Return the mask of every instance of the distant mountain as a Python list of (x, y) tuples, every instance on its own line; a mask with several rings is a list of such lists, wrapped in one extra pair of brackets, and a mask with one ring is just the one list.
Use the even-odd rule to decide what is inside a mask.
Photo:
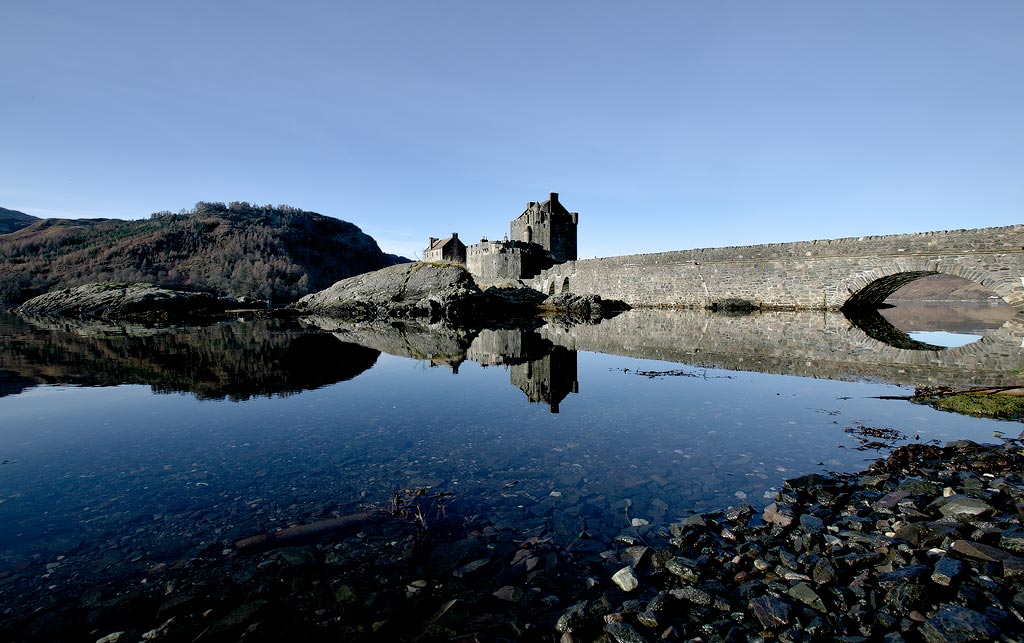
[(341, 279), (402, 262), (403, 258), (383, 253), (374, 239), (349, 222), (287, 206), (256, 206), (245, 202), (219, 203), (200, 202), (190, 211), (156, 213), (143, 220), (95, 219), (32, 219), (28, 225), (0, 237), (0, 301), (12, 304), (52, 289), (99, 281), (150, 282), (164, 286), (189, 288), (237, 297), (246, 296), (285, 304), (306, 294), (321, 290)]
[(2, 208), (0, 208), (0, 234), (6, 234), (23, 228), (38, 220), (38, 218), (19, 211)]

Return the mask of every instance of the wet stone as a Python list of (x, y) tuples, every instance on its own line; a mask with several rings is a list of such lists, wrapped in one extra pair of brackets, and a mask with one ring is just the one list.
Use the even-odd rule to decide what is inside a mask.
[(922, 634), (928, 643), (967, 643), (973, 641), (981, 641), (996, 636), (999, 632), (985, 616), (973, 610), (954, 605), (946, 605), (924, 623), (921, 629)]
[(825, 523), (819, 518), (810, 514), (802, 514), (799, 520), (801, 529), (809, 534), (817, 534), (825, 531)]
[(793, 523), (794, 519), (792, 511), (789, 507), (777, 505), (779, 503), (772, 503), (766, 507), (762, 515), (763, 521), (768, 524), (775, 524), (784, 527), (788, 527)]
[(632, 591), (639, 586), (639, 582), (632, 568), (627, 566), (616, 572), (612, 577), (612, 581), (622, 590), (628, 592)]
[(675, 588), (669, 591), (671, 595), (680, 600), (684, 600), (691, 603), (701, 606), (707, 606), (712, 604), (713, 600), (712, 596), (704, 591), (693, 587), (683, 586), (685, 587)]
[(890, 588), (900, 583), (909, 582), (915, 582), (926, 578), (932, 569), (924, 565), (911, 565), (878, 575), (878, 585), (883, 588)]
[(586, 601), (581, 601), (574, 604), (560, 616), (556, 623), (556, 630), (561, 633), (571, 632), (582, 629), (586, 623), (586, 609), (587, 605)]
[(945, 516), (950, 518), (971, 520), (980, 518), (982, 519), (990, 517), (995, 514), (995, 509), (990, 505), (984, 501), (973, 498), (962, 496), (954, 497), (940, 508), (940, 512)]
[(650, 547), (642, 546), (634, 546), (626, 548), (622, 556), (624, 562), (627, 562), (636, 570), (644, 561), (650, 552)]
[(513, 586), (504, 586), (493, 592), (493, 595), (500, 600), (512, 603), (519, 603), (523, 600), (524, 592), (520, 588)]
[(315, 564), (317, 562), (314, 552), (311, 548), (301, 547), (291, 547), (278, 550), (274, 557), (281, 562), (286, 568), (295, 569)]
[(270, 602), (262, 599), (251, 603), (244, 604), (233, 610), (224, 617), (213, 623), (210, 628), (210, 635), (223, 634), (234, 629), (239, 628), (249, 622), (259, 614)]
[(822, 599), (810, 586), (802, 582), (791, 588), (787, 593), (789, 596), (820, 612), (826, 612), (827, 609)]
[(995, 562), (1015, 558), (1013, 555), (1003, 550), (976, 542), (964, 540), (956, 540), (950, 548), (952, 551), (967, 557), (984, 561)]
[(653, 611), (645, 611), (638, 613), (636, 617), (638, 622), (646, 627), (655, 628), (659, 626), (658, 616)]
[(812, 575), (813, 581), (819, 585), (826, 585), (835, 583), (837, 579), (837, 575), (835, 570), (831, 563), (828, 559), (823, 557), (815, 564)]
[(621, 622), (611, 622), (606, 624), (604, 628), (606, 633), (610, 635), (616, 643), (647, 643), (646, 639), (637, 632), (631, 625)]
[(940, 585), (949, 586), (963, 572), (963, 564), (959, 561), (948, 556), (942, 556), (935, 564), (931, 577), (932, 581)]
[(696, 563), (685, 559), (676, 557), (665, 561), (665, 568), (671, 573), (683, 580), (692, 583), (696, 583), (699, 579), (699, 573), (696, 568)]
[(790, 615), (790, 606), (780, 599), (770, 596), (763, 596), (751, 600), (748, 607), (753, 610), (755, 615), (761, 623), (766, 629), (777, 629), (789, 623)]
[(1016, 528), (1012, 528), (1004, 531), (1001, 535), (999, 542), (999, 547), (1018, 553), (1024, 553), (1024, 529)]
[(885, 602), (895, 613), (906, 616), (915, 611), (921, 610), (927, 607), (929, 594), (928, 588), (920, 584), (911, 582), (902, 582), (890, 588), (885, 596)]

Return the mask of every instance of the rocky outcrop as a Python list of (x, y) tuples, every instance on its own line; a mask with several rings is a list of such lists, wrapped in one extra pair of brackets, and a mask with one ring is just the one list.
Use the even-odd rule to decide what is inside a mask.
[(54, 291), (32, 298), (13, 311), (26, 316), (61, 316), (96, 319), (150, 321), (191, 319), (219, 315), (225, 311), (228, 303), (208, 294), (173, 290), (150, 284), (97, 283)]
[(539, 306), (544, 311), (553, 312), (572, 321), (581, 322), (591, 320), (595, 321), (613, 316), (619, 312), (629, 309), (629, 306), (619, 301), (602, 299), (599, 295), (589, 294), (564, 293), (547, 297)]
[(481, 292), (466, 269), (454, 264), (418, 262), (393, 266), (340, 281), (325, 290), (304, 297), (290, 307), (300, 313), (322, 315), (351, 320), (375, 320), (405, 318), (426, 318), (432, 320), (462, 321), (472, 316), (474, 307), (482, 298)]

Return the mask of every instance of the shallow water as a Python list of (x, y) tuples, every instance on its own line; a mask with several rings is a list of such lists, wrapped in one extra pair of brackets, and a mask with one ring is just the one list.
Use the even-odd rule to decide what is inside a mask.
[(31, 560), (95, 559), (97, 571), (112, 562), (144, 567), (187, 557), (191, 551), (281, 527), (386, 504), (398, 490), (427, 487), (454, 493), (461, 510), (568, 537), (565, 516), (611, 538), (638, 519), (660, 529), (682, 516), (746, 501), (763, 507), (785, 479), (811, 472), (860, 470), (886, 446), (865, 437), (860, 428), (892, 428), (906, 437), (895, 442), (965, 439), (991, 442), (993, 431), (1017, 434), (1016, 424), (958, 416), (882, 396), (909, 395), (913, 388), (878, 381), (880, 377), (911, 385), (956, 373), (984, 384), (1010, 380), (1008, 364), (1024, 365), (1015, 326), (985, 337), (999, 358), (976, 352), (895, 350), (881, 345), (836, 316), (783, 314), (734, 318), (661, 311), (634, 311), (597, 325), (486, 331), (361, 326), (328, 322), (240, 322), (186, 329), (35, 323), (4, 317), (0, 393), (0, 573), (0, 588)]

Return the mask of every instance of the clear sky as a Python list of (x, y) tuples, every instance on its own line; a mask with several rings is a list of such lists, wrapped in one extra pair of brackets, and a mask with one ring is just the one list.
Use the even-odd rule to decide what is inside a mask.
[(431, 236), (500, 237), (526, 204), (556, 190), (567, 208), (580, 212), (580, 257), (728, 245), (1024, 223), (1024, 1), (964, 0), (573, 2), (437, 2), (67, 1), (32, 0), (0, 2), (0, 205), (39, 216), (144, 217), (153, 211), (187, 209), (198, 200), (287, 204), (350, 220), (375, 237), (384, 250), (414, 256)]

